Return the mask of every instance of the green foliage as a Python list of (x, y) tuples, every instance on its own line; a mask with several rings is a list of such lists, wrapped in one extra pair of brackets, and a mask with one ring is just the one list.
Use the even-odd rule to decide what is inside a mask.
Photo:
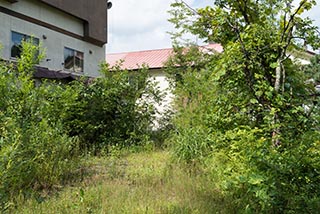
[[(60, 183), (65, 175), (72, 169), (73, 163), (78, 151), (77, 138), (70, 138), (65, 131), (60, 119), (59, 115), (64, 115), (68, 110), (67, 106), (74, 101), (70, 95), (70, 88), (66, 87), (62, 90), (61, 85), (48, 85), (44, 84), (36, 88), (32, 78), (35, 64), (41, 60), (40, 48), (25, 42), (24, 41), (22, 55), (17, 61), (17, 65), (9, 65), (2, 63), (0, 70), (0, 91), (2, 95), (0, 99), (0, 193), (1, 209), (4, 210), (10, 206), (10, 201), (20, 194), (27, 196), (32, 195), (32, 191), (50, 188)], [(59, 102), (64, 104), (57, 113), (54, 107), (58, 107)], [(61, 100), (59, 97), (65, 97)]]
[(312, 83), (319, 84), (320, 84), (320, 54), (316, 55), (310, 59), (310, 64), (304, 66), (304, 71), (309, 78), (314, 80), (314, 82)]
[(316, 1), (301, 1), (298, 7), (294, 8), (291, 0), (275, 1), (234, 1), (224, 0), (215, 2), (215, 6), (192, 11), (182, 3), (174, 3), (170, 13), (174, 16), (171, 20), (177, 29), (176, 39), (185, 33), (192, 33), (206, 40), (220, 43), (224, 50), (221, 54), (215, 53), (215, 57), (202, 52), (193, 52), (187, 48), (177, 49), (176, 54), (168, 70), (175, 78), (177, 112), (174, 125), (176, 130), (172, 141), (174, 153), (178, 159), (191, 163), (197, 161), (206, 166), (218, 188), (224, 191), (226, 196), (233, 197), (235, 206), (239, 208), (239, 212), (256, 213), (266, 213), (275, 212), (286, 213), (315, 212), (319, 207), (320, 192), (315, 189), (320, 177), (319, 158), (318, 154), (320, 137), (319, 128), (319, 98), (313, 84), (308, 81), (311, 77), (317, 79), (314, 65), (307, 66), (307, 73), (289, 58), (290, 54), (300, 49), (305, 41), (317, 49), (320, 40), (316, 29), (308, 18), (302, 18), (301, 14), (313, 5)]
[(65, 176), (72, 170), (72, 160), (77, 152), (77, 140), (70, 138), (65, 134), (63, 136), (61, 133), (62, 126), (58, 124), (54, 127), (50, 126), (47, 121), (43, 120), (42, 121), (29, 127), (23, 131), (16, 128), (8, 131), (15, 131), (1, 141), (1, 153), (0, 172), (1, 183), (0, 187), (1, 201), (5, 202), (12, 199), (18, 194), (22, 194), (26, 196), (32, 195), (32, 191), (37, 190), (50, 189), (55, 185), (60, 184)]
[(120, 66), (110, 68), (106, 65), (102, 65), (101, 70), (102, 77), (94, 79), (82, 79), (69, 84), (62, 84), (58, 82), (42, 80), (41, 84), (32, 78), (35, 67), (41, 60), (44, 55), (41, 49), (27, 42), (22, 42), (22, 55), (15, 64), (1, 62), (0, 71), (0, 126), (0, 207), (3, 212), (13, 206), (17, 197), (27, 198), (42, 191), (50, 191), (54, 186), (63, 184), (78, 166), (79, 155), (92, 151), (96, 153), (109, 152), (114, 153), (113, 148), (118, 148), (144, 145), (150, 145), (150, 139), (154, 131), (152, 123), (157, 112), (153, 104), (161, 102), (161, 95), (156, 86), (148, 76), (147, 67), (135, 72), (121, 71)]
[(148, 77), (147, 69), (143, 69), (136, 72), (121, 71), (119, 67), (110, 68), (104, 64), (101, 69), (102, 77), (97, 78), (88, 84), (74, 83), (77, 84), (79, 96), (76, 101), (77, 105), (73, 106), (65, 122), (68, 126), (69, 133), (73, 136), (79, 136), (81, 141), (81, 147), (87, 149), (97, 152), (102, 149), (106, 149), (111, 145), (118, 145), (124, 147), (135, 145), (143, 144), (149, 141), (152, 131), (152, 123), (155, 117), (156, 111), (153, 105), (161, 100), (160, 94), (155, 86)]
[(317, 171), (319, 159), (319, 133), (306, 133), (300, 138), (292, 140), (290, 148), (281, 148), (270, 147), (270, 143), (264, 137), (258, 137), (264, 130), (254, 129), (250, 129), (246, 126), (229, 131), (215, 139), (214, 151), (206, 163), (210, 169), (212, 174), (211, 176), (219, 189), (223, 190), (226, 196), (234, 198), (233, 206), (238, 207), (244, 212), (262, 212), (301, 213), (307, 210), (311, 213), (319, 208), (319, 192), (317, 188), (317, 184), (320, 178)]

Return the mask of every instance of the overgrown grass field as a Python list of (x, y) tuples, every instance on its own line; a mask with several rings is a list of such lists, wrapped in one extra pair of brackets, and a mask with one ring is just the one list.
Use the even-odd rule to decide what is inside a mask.
[(200, 169), (191, 169), (172, 162), (169, 152), (165, 151), (132, 153), (124, 155), (113, 155), (109, 157), (88, 157), (84, 159), (83, 176), (82, 181), (68, 186), (59, 191), (54, 194), (48, 195), (40, 200), (35, 198), (25, 201), (21, 200), (17, 207), (12, 213), (23, 213), (27, 214), (36, 213), (43, 213), (47, 214), (52, 213), (155, 213), (231, 213), (235, 211), (228, 205), (228, 201), (223, 200), (219, 192), (207, 178), (203, 176)]

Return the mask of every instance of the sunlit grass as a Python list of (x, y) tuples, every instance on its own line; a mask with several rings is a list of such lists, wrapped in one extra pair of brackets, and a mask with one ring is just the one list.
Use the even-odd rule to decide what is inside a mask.
[(130, 213), (230, 213), (230, 207), (226, 206), (227, 202), (223, 200), (219, 192), (214, 188), (213, 183), (199, 172), (192, 172), (177, 164), (172, 163), (169, 153), (165, 151), (158, 151), (130, 154), (124, 157), (94, 158), (90, 158), (86, 160), (86, 167), (89, 171), (88, 176), (84, 178), (81, 182), (73, 186), (68, 186), (54, 196), (53, 195), (41, 202), (35, 199), (20, 202), (17, 209), (12, 213), (46, 213), (44, 214), (56, 213)]

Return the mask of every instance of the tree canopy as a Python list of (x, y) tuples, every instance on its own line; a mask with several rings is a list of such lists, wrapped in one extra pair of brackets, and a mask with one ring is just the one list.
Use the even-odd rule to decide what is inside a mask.
[[(313, 203), (315, 198), (319, 198), (320, 192), (314, 189), (320, 178), (319, 169), (318, 160), (320, 131), (319, 118), (319, 97), (313, 84), (309, 80), (310, 76), (299, 62), (297, 53), (303, 52), (306, 45), (316, 49), (320, 47), (319, 29), (312, 25), (312, 20), (304, 16), (304, 12), (312, 8), (316, 1), (301, 0), (297, 5), (294, 0), (242, 0), (238, 1), (226, 0), (216, 0), (214, 6), (193, 10), (184, 3), (178, 1), (172, 4), (170, 21), (177, 27), (173, 37), (179, 47), (182, 35), (191, 33), (209, 42), (221, 43), (224, 52), (213, 57), (206, 53), (202, 53), (203, 60), (195, 55), (196, 63), (191, 63), (187, 72), (180, 72), (182, 81), (176, 83), (176, 94), (184, 101), (187, 97), (188, 102), (181, 102), (175, 121), (177, 133), (175, 137), (175, 153), (181, 159), (191, 162), (213, 158), (222, 164), (214, 169), (216, 174), (220, 174), (221, 185), (233, 194), (249, 194), (241, 200), (254, 210), (274, 211), (280, 209), (285, 213), (291, 209), (296, 211), (303, 207), (319, 206), (319, 203)], [(177, 70), (177, 62), (189, 51), (179, 51), (171, 61), (170, 74)], [(291, 208), (287, 204), (295, 204)], [(299, 196), (290, 198), (294, 194)], [(189, 55), (187, 59), (193, 59)]]

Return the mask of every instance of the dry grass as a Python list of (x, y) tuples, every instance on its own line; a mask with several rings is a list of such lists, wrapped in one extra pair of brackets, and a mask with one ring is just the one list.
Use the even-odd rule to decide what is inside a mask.
[(90, 172), (84, 180), (78, 184), (64, 188), (61, 192), (54, 196), (52, 196), (41, 202), (35, 199), (25, 201), (20, 203), (19, 207), (12, 213), (34, 213), (38, 214), (43, 213), (47, 214), (54, 213), (65, 214), (76, 213), (162, 213), (229, 213), (233, 211), (226, 206), (227, 202), (222, 199), (219, 193), (213, 186), (213, 182), (202, 176), (200, 172), (191, 172), (183, 167), (171, 162), (169, 153), (165, 151), (159, 151), (155, 152), (150, 152), (131, 154), (124, 157), (98, 158), (90, 158), (86, 160), (86, 167)]

